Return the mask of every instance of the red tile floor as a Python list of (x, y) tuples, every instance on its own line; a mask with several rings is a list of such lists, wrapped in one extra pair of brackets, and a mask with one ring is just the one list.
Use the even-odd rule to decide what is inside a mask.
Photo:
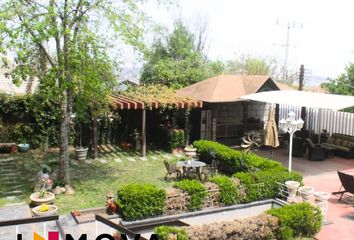
[[(315, 191), (323, 191), (331, 193), (339, 190), (341, 184), (337, 174), (338, 170), (354, 175), (354, 159), (346, 159), (334, 156), (336, 157), (329, 158), (323, 161), (310, 161), (305, 158), (299, 158), (293, 157), (292, 168), (301, 173), (304, 177), (304, 184), (310, 186), (314, 187)], [(354, 240), (354, 204), (350, 205), (344, 202), (338, 202), (338, 196), (334, 195), (331, 195), (328, 206), (327, 220), (328, 224), (322, 227), (321, 231), (317, 234), (316, 238), (322, 240)], [(281, 162), (287, 167), (288, 165), (288, 155), (287, 150), (276, 150), (273, 157), (274, 160)], [(258, 151), (257, 154), (267, 157), (270, 157), (269, 152), (262, 151)]]

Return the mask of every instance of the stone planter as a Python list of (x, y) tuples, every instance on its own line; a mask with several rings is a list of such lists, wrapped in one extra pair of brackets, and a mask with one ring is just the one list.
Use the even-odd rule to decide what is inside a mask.
[(296, 196), (296, 192), (300, 185), (300, 183), (296, 181), (286, 181), (285, 184), (287, 187), (289, 195), (289, 197), (294, 197)]
[(302, 186), (301, 188), (300, 186), (298, 190), (300, 194), (304, 201), (306, 201), (310, 200), (312, 195), (314, 191), (314, 188), (312, 187), (306, 186)]
[(88, 148), (80, 147), (75, 149), (76, 155), (76, 159), (80, 161), (85, 161), (87, 158)]
[(329, 197), (330, 199), (330, 194), (326, 192), (316, 192), (314, 193), (315, 199), (315, 200), (320, 202), (324, 202), (328, 201)]
[(37, 206), (32, 209), (32, 211), (35, 216), (39, 216), (40, 217), (56, 215), (58, 211), (58, 210), (57, 206), (53, 205), (48, 205), (48, 211), (40, 211), (41, 206)]
[(53, 202), (55, 198), (55, 196), (54, 194), (50, 192), (46, 192), (44, 197), (41, 198), (40, 196), (40, 192), (35, 192), (30, 195), (30, 199), (33, 205), (37, 206), (43, 204), (48, 204)]
[(29, 144), (18, 144), (17, 147), (19, 152), (27, 152), (29, 149)]

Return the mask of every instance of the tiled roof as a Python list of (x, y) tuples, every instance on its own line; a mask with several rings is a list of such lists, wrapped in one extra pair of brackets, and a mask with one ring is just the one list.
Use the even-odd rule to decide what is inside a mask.
[(278, 90), (282, 89), (268, 76), (260, 75), (219, 75), (199, 82), (181, 89), (177, 91), (177, 95), (185, 97), (189, 97), (206, 102), (226, 102), (241, 101), (240, 97), (246, 95), (258, 92), (267, 81), (271, 81), (274, 85), (274, 89), (269, 90)]

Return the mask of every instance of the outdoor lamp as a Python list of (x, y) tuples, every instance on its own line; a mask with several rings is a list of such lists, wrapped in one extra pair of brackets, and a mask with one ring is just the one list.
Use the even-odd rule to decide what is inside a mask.
[(304, 124), (304, 121), (300, 118), (297, 120), (295, 120), (295, 114), (294, 112), (290, 112), (287, 119), (281, 119), (279, 122), (279, 128), (286, 132), (288, 132), (290, 136), (288, 137), (290, 138), (289, 143), (289, 160), (288, 169), (289, 173), (291, 172), (292, 158), (292, 147), (293, 137), (294, 133), (302, 128)]

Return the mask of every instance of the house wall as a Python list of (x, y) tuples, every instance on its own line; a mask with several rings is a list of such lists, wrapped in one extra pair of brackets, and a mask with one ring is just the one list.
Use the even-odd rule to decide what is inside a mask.
[[(215, 133), (212, 140), (216, 140), (228, 144), (228, 141), (223, 141), (226, 139), (240, 139), (240, 137), (244, 136), (247, 131), (256, 130), (263, 130), (268, 118), (270, 106), (272, 105), (268, 104), (259, 102), (251, 102), (244, 102), (222, 103), (212, 104), (213, 117), (216, 123), (213, 129)], [(230, 143), (231, 144), (237, 143), (237, 141)]]

